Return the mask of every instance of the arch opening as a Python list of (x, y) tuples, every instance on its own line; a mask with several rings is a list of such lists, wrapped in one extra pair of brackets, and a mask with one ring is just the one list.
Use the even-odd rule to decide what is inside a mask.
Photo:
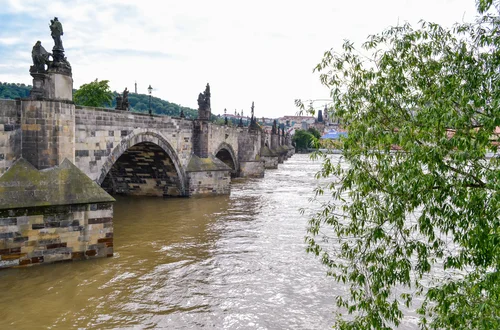
[(156, 144), (151, 142), (146, 141), (135, 144), (122, 153), (113, 165), (104, 178), (101, 185), (108, 193), (113, 194), (135, 195), (146, 196), (159, 196), (168, 197), (183, 196), (182, 184), (174, 163), (165, 150)]
[(236, 165), (233, 159), (233, 157), (229, 151), (225, 149), (221, 149), (215, 154), (216, 158), (217, 158), (223, 162), (232, 169), (231, 174), (231, 178), (237, 177), (238, 175)]

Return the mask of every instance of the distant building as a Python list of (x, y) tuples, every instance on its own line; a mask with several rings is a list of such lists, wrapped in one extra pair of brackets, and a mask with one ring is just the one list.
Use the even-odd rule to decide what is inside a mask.
[(285, 127), (288, 127), (296, 129), (307, 129), (308, 127), (316, 122), (316, 118), (312, 116), (285, 116), (278, 118), (278, 122), (285, 125)]

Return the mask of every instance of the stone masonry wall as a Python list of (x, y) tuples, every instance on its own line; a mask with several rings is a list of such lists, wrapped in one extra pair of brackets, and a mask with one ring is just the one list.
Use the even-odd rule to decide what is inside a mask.
[(260, 159), (261, 143), (261, 131), (249, 131), (245, 130), (239, 134), (238, 139), (239, 151), (238, 155), (240, 164), (240, 176), (245, 177), (264, 177), (264, 162)]
[(19, 266), (28, 266), (37, 264), (86, 259), (92, 258), (113, 256), (113, 203), (99, 203), (97, 204), (86, 204), (31, 208), (24, 208), (0, 211), (0, 269)]
[(278, 167), (278, 156), (272, 156), (274, 157), (268, 156), (264, 156), (260, 158), (264, 161), (265, 165), (265, 169), (277, 169)]
[(18, 107), (15, 100), (0, 100), (0, 177), (21, 155), (21, 140), (20, 117), (20, 112), (18, 111)]
[(226, 143), (232, 147), (235, 154), (237, 156), (239, 151), (238, 146), (238, 139), (239, 135), (243, 130), (242, 128), (225, 126), (211, 124), (209, 127), (209, 142), (208, 149), (209, 153), (215, 154), (217, 150), (222, 143)]
[(27, 160), (38, 169), (44, 169), (59, 165), (66, 158), (74, 163), (74, 134), (75, 126), (74, 115), (75, 107), (72, 101), (40, 100), (25, 100), (20, 100), (21, 106), (22, 153), (22, 157)]
[(264, 147), (267, 142), (267, 147), (271, 149), (272, 147), (271, 143), (272, 143), (271, 139), (272, 135), (270, 132), (263, 132), (262, 135), (262, 140), (261, 138), (262, 143), (261, 144), (262, 148)]
[(240, 166), (241, 166), (241, 175), (244, 177), (256, 178), (260, 178), (264, 177), (265, 169), (265, 165), (264, 161), (259, 160), (261, 161), (254, 161), (242, 162)]
[(193, 132), (192, 136), (193, 152), (195, 155), (201, 158), (208, 158), (208, 143), (209, 145), (208, 136), (209, 125), (208, 121), (200, 120), (195, 120), (193, 123)]
[[(124, 151), (138, 140), (133, 138), (142, 134), (153, 134), (157, 140), (160, 139), (170, 146), (178, 158), (180, 165), (187, 166), (192, 152), (192, 121), (174, 117), (160, 116), (152, 116), (117, 110), (86, 107), (76, 107), (76, 116), (75, 164), (93, 180), (100, 178), (103, 166), (110, 156), (115, 157), (118, 149)], [(123, 142), (127, 145), (120, 146)], [(117, 158), (111, 161), (115, 162)]]
[(188, 176), (189, 184), (189, 195), (211, 195), (230, 194), (230, 171), (201, 171), (199, 172), (189, 172)]
[(273, 150), (277, 150), (278, 149), (280, 145), (279, 140), (280, 139), (279, 135), (275, 134), (271, 134), (271, 138), (270, 141), (271, 143), (269, 147)]
[(240, 162), (245, 161), (253, 161), (258, 160), (260, 153), (261, 145), (260, 143), (261, 139), (260, 132), (255, 131), (250, 132), (245, 130), (240, 133), (238, 137), (238, 151), (239, 149), (238, 155)]

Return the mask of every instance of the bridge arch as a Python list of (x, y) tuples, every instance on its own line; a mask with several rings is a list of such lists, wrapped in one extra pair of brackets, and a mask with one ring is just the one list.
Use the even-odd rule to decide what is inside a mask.
[(114, 148), (101, 168), (101, 174), (95, 181), (102, 186), (105, 180), (109, 179), (114, 166), (119, 162), (121, 157), (126, 157), (130, 153), (136, 153), (141, 152), (149, 154), (155, 154), (156, 161), (165, 162), (167, 160), (176, 177), (174, 180), (179, 192), (174, 195), (183, 196), (187, 196), (187, 180), (185, 172), (175, 151), (165, 137), (159, 132), (146, 129), (135, 129), (128, 135), (122, 139), (120, 143)]
[(225, 142), (223, 142), (215, 149), (214, 153), (215, 157), (219, 159), (227, 165), (232, 168), (231, 177), (235, 177), (239, 175), (240, 167), (238, 159), (235, 152), (231, 145)]

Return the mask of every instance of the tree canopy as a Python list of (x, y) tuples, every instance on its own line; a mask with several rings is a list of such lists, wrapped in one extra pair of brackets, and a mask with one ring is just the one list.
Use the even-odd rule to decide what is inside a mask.
[[(88, 84), (82, 85), (80, 89), (73, 91), (75, 103), (79, 105), (87, 106), (116, 108), (116, 97), (119, 93), (115, 92), (110, 92), (109, 87), (109, 81), (107, 81), (107, 88), (103, 89), (99, 84), (104, 85), (105, 80), (96, 83), (96, 80)], [(152, 96), (151, 99), (151, 105), (152, 113), (159, 115), (180, 116), (182, 109), (186, 118), (191, 119), (197, 118), (198, 110), (186, 107)], [(32, 87), (24, 84), (0, 82), (0, 99), (5, 99), (28, 98)], [(148, 113), (149, 109), (149, 95), (143, 94), (129, 93), (130, 110), (134, 112)], [(107, 92), (103, 95), (110, 95), (106, 93), (111, 93), (111, 100), (106, 96), (101, 103), (96, 102), (104, 90)], [(215, 121), (217, 118), (213, 113), (211, 119)]]
[[(307, 237), (308, 251), (321, 257), (321, 262), (329, 268), (328, 275), (349, 286), (348, 295), (337, 297), (338, 313), (335, 326), (340, 329), (391, 329), (401, 324), (404, 309), (415, 309), (419, 315), (421, 328), (468, 329), (500, 329), (500, 181), (499, 158), (489, 156), (497, 152), (500, 121), (500, 23), (498, 15), (482, 14), (476, 22), (457, 24), (449, 29), (433, 23), (421, 22), (417, 29), (407, 24), (390, 28), (379, 34), (370, 36), (360, 50), (347, 40), (341, 52), (330, 49), (316, 67), (322, 83), (329, 88), (333, 102), (330, 113), (347, 125), (349, 135), (343, 139), (341, 160), (336, 162), (326, 154), (315, 154), (324, 160), (318, 176), (328, 180), (326, 186), (317, 187), (317, 198), (322, 201), (322, 209), (310, 220)], [(478, 1), (478, 12), (486, 13), (492, 2)]]
[[(198, 112), (197, 110), (164, 100), (154, 96), (151, 96), (151, 105), (152, 113), (159, 115), (179, 116), (182, 109), (187, 119), (188, 118), (192, 119), (197, 118)], [(149, 109), (149, 95), (143, 94), (129, 93), (128, 97), (130, 105), (130, 110), (135, 112), (148, 113)], [(116, 101), (115, 99), (118, 94), (117, 92), (113, 92), (113, 101), (111, 105), (114, 108), (116, 105)]]
[(74, 102), (79, 105), (96, 107), (100, 107), (108, 105), (111, 105), (113, 99), (113, 95), (109, 87), (109, 80), (103, 80), (99, 81), (97, 79), (89, 83), (81, 85), (79, 89), (74, 92)]
[(315, 142), (321, 135), (317, 129), (311, 127), (310, 129), (304, 130), (300, 129), (296, 130), (292, 138), (292, 142), (293, 142), (297, 151), (307, 151), (315, 147)]
[[(115, 108), (116, 106), (116, 97), (120, 94), (117, 92), (111, 92), (109, 89), (109, 80), (96, 81), (83, 85), (74, 92), (74, 99), (76, 104), (88, 106), (102, 107), (100, 106)], [(151, 96), (151, 109), (153, 114), (175, 116), (179, 116), (182, 109), (187, 119), (188, 118), (193, 119), (197, 118), (198, 112), (197, 110), (186, 107), (181, 107), (180, 105), (163, 100), (157, 97)], [(130, 110), (135, 112), (148, 113), (149, 109), (150, 96), (145, 94), (128, 93), (128, 98), (130, 106)], [(215, 120), (216, 118), (213, 114), (211, 119)]]
[(0, 99), (7, 99), (24, 98), (28, 97), (30, 93), (31, 87), (24, 84), (6, 83), (7, 82), (1, 83), (0, 81)]

